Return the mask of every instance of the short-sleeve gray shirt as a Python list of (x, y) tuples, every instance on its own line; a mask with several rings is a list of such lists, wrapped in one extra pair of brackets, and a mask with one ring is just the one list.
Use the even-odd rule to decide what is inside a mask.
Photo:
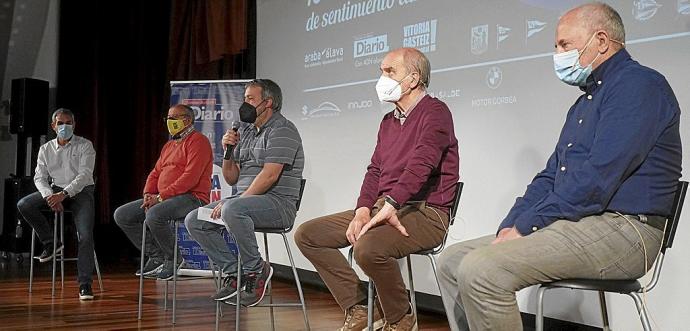
[(238, 163), (240, 167), (239, 179), (236, 185), (239, 195), (246, 190), (263, 168), (265, 163), (280, 163), (284, 165), (282, 174), (275, 185), (266, 192), (295, 203), (298, 199), (304, 164), (304, 156), (301, 138), (295, 125), (280, 113), (276, 111), (264, 125), (257, 129), (253, 124), (245, 125), (239, 129), (240, 142), (233, 152), (233, 157)]

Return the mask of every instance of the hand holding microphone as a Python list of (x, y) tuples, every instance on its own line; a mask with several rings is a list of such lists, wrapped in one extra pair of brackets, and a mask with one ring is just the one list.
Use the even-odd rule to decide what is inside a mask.
[(224, 134), (222, 139), (222, 143), (226, 148), (224, 156), (224, 160), (231, 160), (233, 151), (235, 147), (239, 141), (239, 137), (238, 130), (240, 123), (233, 120), (231, 129), (228, 129), (226, 133)]

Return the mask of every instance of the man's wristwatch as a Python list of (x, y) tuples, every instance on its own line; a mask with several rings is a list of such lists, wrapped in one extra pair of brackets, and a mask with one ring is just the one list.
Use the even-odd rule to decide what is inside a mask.
[(68, 192), (64, 190), (62, 190), (61, 193), (63, 194), (64, 198), (69, 198), (70, 196)]
[(163, 201), (163, 200), (160, 195), (159, 193), (157, 196), (156, 194), (156, 199), (159, 203)]
[(399, 210), (401, 207), (391, 196), (387, 195), (384, 197), (384, 201), (388, 203), (394, 207), (394, 209)]

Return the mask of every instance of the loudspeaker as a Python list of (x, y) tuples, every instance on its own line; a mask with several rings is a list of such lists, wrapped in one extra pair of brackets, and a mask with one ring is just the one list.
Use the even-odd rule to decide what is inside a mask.
[(18, 211), (17, 206), (18, 201), (25, 196), (37, 191), (32, 177), (28, 177), (24, 176), (20, 177), (13, 176), (4, 180), (4, 201), (3, 218), (1, 226), (2, 230), (0, 237), (0, 250), (13, 253), (18, 253), (29, 252), (30, 248), (32, 229), (26, 222)]
[(14, 134), (22, 134), (26, 136), (35, 136), (47, 134), (48, 122), (50, 121), (49, 108), (49, 85), (48, 81), (29, 78), (12, 79), (11, 90), (10, 119), (10, 132)]

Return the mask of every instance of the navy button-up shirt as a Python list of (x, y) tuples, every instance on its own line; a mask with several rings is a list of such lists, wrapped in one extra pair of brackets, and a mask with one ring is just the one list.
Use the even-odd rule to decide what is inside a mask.
[(676, 97), (663, 75), (632, 60), (628, 52), (623, 48), (602, 64), (590, 75), (581, 95), (570, 109), (554, 152), (550, 157), (544, 170), (539, 173), (528, 187), (523, 197), (519, 197), (498, 229), (515, 226), (521, 234), (526, 235), (545, 227), (559, 219), (577, 221), (584, 217), (608, 211), (614, 211), (626, 214), (669, 215), (677, 182), (681, 174), (681, 143), (679, 130), (680, 110)]

